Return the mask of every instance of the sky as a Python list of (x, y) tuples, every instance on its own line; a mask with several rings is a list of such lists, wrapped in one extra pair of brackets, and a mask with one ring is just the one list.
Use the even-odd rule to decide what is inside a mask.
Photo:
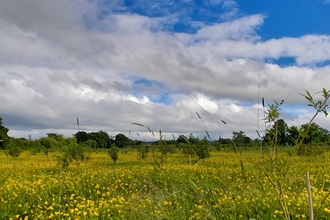
[[(62, 0), (53, 1), (34, 0), (0, 1), (0, 116), (3, 120), (3, 125), (9, 129), (9, 136), (38, 139), (49, 133), (57, 133), (69, 137), (80, 131), (106, 131), (111, 137), (121, 132), (132, 139), (157, 140), (160, 129), (165, 139), (175, 139), (181, 134), (204, 138), (206, 129), (212, 140), (231, 137), (233, 131), (242, 131), (253, 139), (257, 137), (256, 130), (263, 134), (268, 125), (263, 122), (265, 109), (261, 104), (262, 96), (268, 105), (284, 99), (280, 116), (290, 126), (299, 126), (308, 122), (315, 112), (301, 94), (308, 90), (312, 95), (325, 88), (330, 90), (330, 27), (327, 23), (330, 19), (330, 0), (277, 0), (205, 0), (158, 1), (144, 0)], [(329, 119), (320, 114), (314, 121), (322, 127), (330, 130)], [(154, 136), (149, 133), (149, 129), (154, 131)]]

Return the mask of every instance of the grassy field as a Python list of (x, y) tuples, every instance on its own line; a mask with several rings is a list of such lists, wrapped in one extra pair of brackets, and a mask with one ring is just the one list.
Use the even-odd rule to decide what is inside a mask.
[[(283, 219), (283, 213), (274, 188), (267, 179), (260, 167), (259, 152), (242, 152), (239, 157), (231, 152), (212, 152), (211, 157), (202, 162), (192, 165), (179, 153), (168, 155), (167, 162), (162, 168), (155, 167), (151, 156), (144, 160), (140, 160), (137, 152), (128, 151), (127, 153), (120, 152), (118, 163), (116, 167), (106, 152), (91, 153), (89, 161), (63, 168), (57, 166), (52, 152), (47, 156), (41, 153), (35, 156), (26, 151), (18, 158), (7, 157), (4, 153), (0, 153), (0, 219), (252, 219)], [(292, 219), (308, 219), (308, 207), (305, 175), (308, 170), (310, 174), (314, 207), (314, 213), (321, 219), (330, 219), (330, 198), (326, 198), (330, 189), (330, 154), (326, 153), (317, 157), (303, 157), (291, 158), (293, 162), (288, 173), (288, 179), (283, 186), (286, 202)], [(288, 154), (282, 153), (280, 157), (288, 161)], [(242, 173), (240, 159), (245, 167)]]

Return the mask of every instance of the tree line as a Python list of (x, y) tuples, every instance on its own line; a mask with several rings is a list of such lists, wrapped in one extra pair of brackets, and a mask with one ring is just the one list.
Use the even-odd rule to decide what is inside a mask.
[[(2, 118), (0, 118), (0, 149), (5, 149), (11, 146), (18, 146), (23, 149), (36, 148), (44, 148), (48, 149), (55, 148), (62, 148), (62, 147), (76, 142), (78, 145), (92, 148), (103, 148), (110, 149), (112, 145), (120, 148), (136, 146), (137, 147), (143, 143), (143, 141), (137, 140), (133, 140), (121, 133), (111, 137), (107, 132), (103, 131), (93, 132), (88, 133), (84, 131), (79, 131), (71, 137), (65, 139), (62, 134), (51, 133), (47, 133), (47, 137), (42, 137), (37, 140), (28, 140), (24, 138), (13, 138), (8, 136), (9, 129), (3, 126), (2, 122)], [(187, 136), (181, 134), (177, 139), (167, 140), (159, 140), (154, 142), (153, 144), (158, 144), (165, 143), (168, 145), (174, 145), (180, 148), (179, 143), (195, 145), (202, 141), (212, 142), (214, 146), (221, 147), (229, 146), (234, 144), (238, 147), (242, 146), (246, 147), (259, 145), (261, 139), (252, 139), (246, 135), (242, 130), (238, 132), (234, 131), (231, 138), (222, 138), (220, 135), (219, 140), (211, 141), (206, 138), (202, 139), (195, 137), (191, 134)], [(294, 142), (300, 134), (304, 133), (308, 125), (304, 124), (300, 126), (293, 126), (289, 127), (283, 119), (279, 119), (278, 122), (268, 129), (263, 137), (264, 144), (271, 143), (275, 143), (280, 146), (295, 146)], [(304, 144), (313, 144), (330, 143), (330, 134), (328, 130), (323, 128), (316, 123), (312, 123), (304, 140)], [(277, 130), (277, 135), (274, 134)]]
[[(265, 143), (276, 142), (277, 145), (284, 146), (286, 145), (293, 146), (297, 143), (294, 142), (298, 139), (299, 135), (305, 134), (305, 131), (309, 130), (304, 138), (303, 144), (311, 145), (313, 144), (330, 143), (330, 134), (328, 130), (323, 128), (314, 122), (310, 124), (309, 129), (307, 123), (300, 126), (293, 126), (289, 127), (283, 119), (279, 119), (276, 124), (275, 124), (269, 129), (265, 135), (264, 140)], [(277, 136), (275, 135), (277, 130)], [(275, 139), (276, 136), (276, 141)]]

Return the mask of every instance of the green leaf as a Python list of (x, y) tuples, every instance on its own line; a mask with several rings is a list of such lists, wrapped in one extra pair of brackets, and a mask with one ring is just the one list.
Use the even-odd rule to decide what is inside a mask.
[(322, 91), (323, 91), (323, 96), (326, 97), (328, 96), (328, 93), (324, 87)]
[(327, 118), (328, 115), (327, 110), (325, 109), (323, 109), (323, 112)]

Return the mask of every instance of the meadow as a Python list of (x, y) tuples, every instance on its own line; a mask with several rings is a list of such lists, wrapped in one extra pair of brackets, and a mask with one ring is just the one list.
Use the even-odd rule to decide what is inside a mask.
[[(260, 156), (258, 151), (243, 151), (238, 155), (232, 152), (211, 152), (211, 157), (190, 165), (187, 159), (180, 153), (168, 154), (166, 162), (162, 167), (155, 166), (151, 156), (143, 160), (139, 156), (133, 149), (126, 152), (120, 151), (117, 166), (113, 162), (106, 151), (92, 152), (89, 160), (63, 168), (56, 165), (54, 153), (34, 155), (27, 151), (17, 158), (6, 156), (5, 152), (0, 153), (0, 219), (251, 219), (283, 219), (283, 212), (274, 189), (260, 167)], [(328, 196), (330, 188), (330, 153), (327, 152), (319, 156), (311, 157), (290, 157), (286, 152), (280, 152), (280, 157), (292, 161), (287, 180), (283, 186), (286, 200), (291, 219), (309, 219), (308, 205), (305, 174), (309, 170), (312, 189), (314, 212), (318, 219), (330, 219), (330, 200)], [(240, 162), (245, 166), (243, 172)]]

